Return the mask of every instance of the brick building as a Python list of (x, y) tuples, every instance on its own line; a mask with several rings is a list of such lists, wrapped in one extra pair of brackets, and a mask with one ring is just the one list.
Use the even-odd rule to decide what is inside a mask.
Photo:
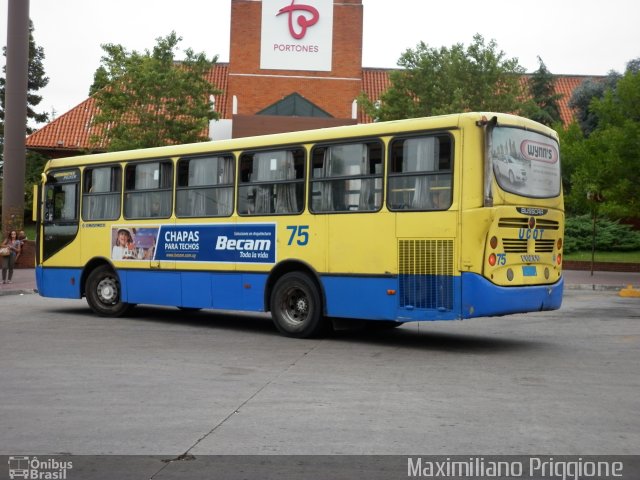
[[(362, 68), (363, 0), (231, 0), (231, 30), (229, 63), (219, 63), (209, 73), (208, 80), (223, 92), (214, 99), (214, 106), (221, 119), (211, 124), (209, 137), (216, 139), (358, 123), (371, 121), (359, 111), (355, 100), (361, 92), (376, 100), (389, 85), (389, 69)], [(106, 145), (91, 145), (92, 120), (96, 112), (95, 99), (89, 98), (27, 138), (27, 147), (54, 157), (74, 155), (91, 150), (103, 150)], [(556, 88), (563, 96), (560, 102), (562, 120), (568, 123), (573, 114), (567, 105), (571, 92), (586, 78), (579, 76), (556, 76)]]

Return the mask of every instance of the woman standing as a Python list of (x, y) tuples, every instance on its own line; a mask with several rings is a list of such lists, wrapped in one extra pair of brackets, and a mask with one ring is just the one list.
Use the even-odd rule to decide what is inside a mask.
[[(20, 251), (21, 246), (21, 242), (17, 237), (17, 232), (13, 229), (0, 246), (0, 253), (5, 253), (0, 257), (2, 262), (2, 284), (12, 283), (13, 270), (16, 258)], [(8, 272), (8, 278), (6, 277)]]

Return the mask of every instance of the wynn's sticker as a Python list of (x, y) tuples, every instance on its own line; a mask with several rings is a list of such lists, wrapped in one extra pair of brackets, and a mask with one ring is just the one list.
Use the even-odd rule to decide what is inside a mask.
[(550, 163), (556, 163), (559, 158), (558, 150), (555, 146), (547, 143), (529, 140), (524, 140), (520, 146), (520, 152), (525, 159)]

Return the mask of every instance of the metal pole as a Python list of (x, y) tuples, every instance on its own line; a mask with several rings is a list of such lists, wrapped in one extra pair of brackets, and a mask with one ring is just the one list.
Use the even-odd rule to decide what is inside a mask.
[(19, 230), (23, 228), (24, 216), (24, 184), (25, 174), (27, 106), (29, 43), (29, 0), (8, 0), (8, 17), (6, 63), (5, 108), (4, 166), (3, 168), (2, 219), (3, 235), (11, 229)]
[(592, 223), (593, 221), (592, 230), (592, 240), (591, 263), (591, 276), (595, 275), (594, 274), (595, 253), (596, 247), (596, 230), (597, 210), (598, 206), (595, 200), (592, 204)]

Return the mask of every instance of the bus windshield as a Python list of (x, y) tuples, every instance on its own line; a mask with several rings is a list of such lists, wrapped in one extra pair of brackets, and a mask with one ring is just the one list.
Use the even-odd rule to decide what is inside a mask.
[(498, 185), (505, 191), (526, 197), (535, 198), (550, 198), (560, 194), (561, 177), (558, 144), (554, 139), (531, 131), (509, 127), (496, 127), (492, 130), (491, 147), (491, 161)]

